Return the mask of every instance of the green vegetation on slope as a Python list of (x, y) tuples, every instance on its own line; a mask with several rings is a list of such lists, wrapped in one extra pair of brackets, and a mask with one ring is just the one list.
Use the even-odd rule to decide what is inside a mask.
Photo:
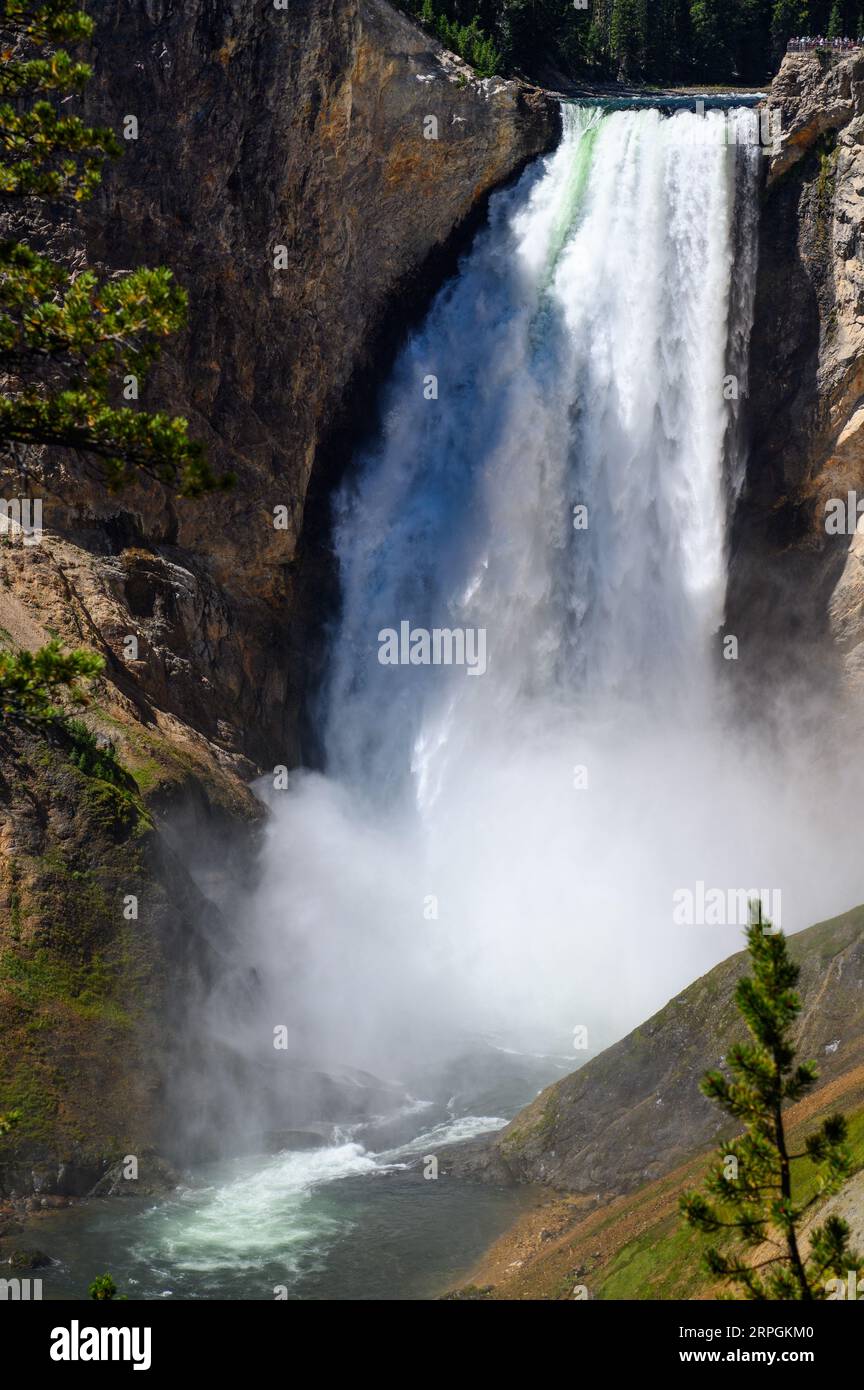
[[(710, 1159), (704, 1152), (682, 1167), (600, 1207), (586, 1208), (584, 1199), (553, 1195), (524, 1217), (487, 1255), (472, 1275), (472, 1284), (447, 1296), (493, 1300), (571, 1300), (575, 1284), (585, 1284), (590, 1298), (602, 1301), (714, 1299), (723, 1295), (722, 1284), (701, 1264), (702, 1238), (681, 1221), (678, 1205), (682, 1192), (703, 1182)], [(791, 1110), (790, 1137), (799, 1146), (807, 1132), (840, 1107), (846, 1115), (850, 1174), (864, 1172), (864, 1065), (859, 1065)], [(792, 1164), (792, 1191), (796, 1202), (806, 1202), (816, 1192), (819, 1178), (817, 1167), (805, 1157)]]
[[(724, 1066), (736, 1041), (746, 1042), (746, 1031), (735, 1004), (736, 987), (748, 968), (748, 953), (739, 951), (686, 988), (654, 1016), (572, 1074), (549, 1086), (486, 1145), (457, 1146), (445, 1155), (450, 1173), (535, 1184), (539, 1204), (487, 1254), (471, 1279), (487, 1299), (572, 1298), (574, 1285), (584, 1283), (593, 1299), (718, 1297), (723, 1292), (717, 1278), (699, 1266), (703, 1240), (681, 1222), (678, 1205), (681, 1194), (705, 1181), (709, 1151), (732, 1140), (743, 1125), (731, 1118), (721, 1130), (715, 1110), (700, 1092), (699, 1081), (706, 1071)], [(845, 1115), (850, 1174), (864, 1167), (864, 909), (859, 907), (793, 935), (785, 945), (800, 974), (801, 1009), (792, 1033), (799, 1055), (820, 1058), (821, 1084), (787, 1111), (791, 1153), (803, 1152), (809, 1134), (837, 1111)], [(807, 1156), (791, 1161), (791, 1200), (800, 1207), (817, 1194), (818, 1166)]]
[[(632, 1299), (690, 1299), (718, 1292), (716, 1279), (700, 1265), (701, 1242), (697, 1234), (681, 1222), (678, 1212), (670, 1203), (669, 1210), (639, 1235), (621, 1247), (603, 1271), (594, 1295), (603, 1300)], [(820, 1177), (818, 1167), (809, 1158), (801, 1158), (792, 1163), (792, 1191), (795, 1202), (804, 1205), (818, 1196)], [(846, 1116), (848, 1130), (846, 1143), (851, 1175), (864, 1169), (864, 1108)], [(704, 1161), (688, 1169), (687, 1180), (689, 1184), (696, 1168), (700, 1179), (704, 1176)], [(721, 1250), (731, 1243), (728, 1236), (720, 1241)], [(793, 1138), (800, 1143), (801, 1133), (793, 1129)]]
[(491, 37), (482, 31), (475, 14), (467, 24), (461, 24), (457, 18), (451, 19), (443, 8), (436, 8), (434, 0), (421, 0), (418, 11), (409, 3), (408, 8), (417, 15), (421, 22), (432, 30), (445, 46), (465, 59), (475, 70), (480, 77), (492, 76), (501, 70), (503, 56)]

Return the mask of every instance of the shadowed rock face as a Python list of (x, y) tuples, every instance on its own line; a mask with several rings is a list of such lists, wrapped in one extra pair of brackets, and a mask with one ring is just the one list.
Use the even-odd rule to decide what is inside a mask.
[[(27, 1188), (30, 1158), (53, 1169), (73, 1156), (86, 1186), (119, 1151), (139, 1153), (161, 1140), (165, 1073), (175, 1070), (184, 1009), (215, 961), (220, 925), (187, 874), (193, 845), (197, 881), (222, 902), (237, 898), (248, 870), (248, 846), (234, 853), (240, 830), (261, 815), (244, 783), (259, 767), (298, 760), (298, 711), (313, 662), (308, 641), (327, 587), (326, 498), (403, 328), (437, 287), (491, 190), (556, 141), (558, 102), (514, 82), (480, 81), (383, 0), (292, 0), (286, 11), (244, 0), (100, 0), (92, 58), (96, 75), (83, 100), (88, 118), (123, 132), (125, 116), (136, 116), (139, 130), (97, 195), (78, 215), (28, 210), (23, 230), (31, 242), (82, 265), (82, 251), (108, 274), (141, 265), (168, 265), (189, 294), (191, 325), (141, 391), (141, 406), (187, 414), (216, 466), (238, 476), (232, 493), (192, 504), (147, 481), (109, 497), (96, 471), (68, 453), (0, 458), (0, 496), (42, 496), (45, 535), (39, 546), (4, 548), (0, 563), (0, 622), (4, 640), (35, 649), (51, 635), (101, 651), (108, 664), (86, 719), (136, 779), (128, 795), (153, 822), (113, 820), (114, 792), (100, 778), (71, 775), (64, 751), (0, 749), (0, 963), (0, 1064), (0, 1109), (31, 1107), (11, 1141), (16, 1186)], [(131, 890), (142, 898), (132, 957), (120, 905)], [(275, 507), (285, 507), (286, 526), (274, 528)], [(35, 986), (48, 977), (60, 1002)], [(13, 1062), (10, 1045), (34, 1038)], [(123, 648), (128, 636), (138, 639), (137, 659)], [(99, 908), (87, 913), (83, 884)]]
[(780, 679), (799, 689), (799, 671), (806, 666), (806, 682), (846, 696), (859, 708), (864, 674), (864, 575), (861, 536), (826, 532), (826, 502), (855, 490), (864, 497), (864, 254), (861, 231), (864, 208), (864, 61), (857, 55), (835, 62), (825, 54), (788, 55), (774, 83), (767, 103), (782, 121), (782, 142), (768, 163), (760, 230), (760, 258), (751, 353), (749, 420), (752, 442), (747, 481), (733, 530), (727, 627), (739, 634), (759, 657), (749, 668), (757, 682), (768, 661)]
[[(735, 986), (747, 967), (746, 953), (740, 952), (724, 961), (669, 1002), (663, 1010), (574, 1073), (547, 1088), (491, 1140), (477, 1142), (449, 1152), (443, 1159), (447, 1172), (494, 1181), (542, 1183), (579, 1194), (607, 1196), (632, 1189), (671, 1170), (731, 1131), (718, 1108), (701, 1095), (698, 1082), (707, 1070), (719, 1068), (730, 1045), (746, 1035), (734, 1001)], [(801, 968), (799, 991), (804, 1002), (796, 1033), (801, 1056), (816, 1059), (822, 1081), (828, 1082), (864, 1060), (864, 909), (858, 909), (792, 936), (789, 949)]]
[(162, 1099), (179, 1054), (166, 1040), (177, 1037), (193, 995), (204, 986), (225, 927), (214, 907), (196, 890), (186, 870), (157, 831), (131, 774), (115, 767), (106, 778), (82, 771), (80, 752), (61, 730), (46, 738), (5, 729), (0, 736), (0, 1111), (18, 1111), (19, 1123), (0, 1146), (0, 1194), (85, 1196), (109, 1164), (128, 1152), (139, 1157), (144, 1184), (158, 1177), (154, 1147), (166, 1137), (161, 1130)]

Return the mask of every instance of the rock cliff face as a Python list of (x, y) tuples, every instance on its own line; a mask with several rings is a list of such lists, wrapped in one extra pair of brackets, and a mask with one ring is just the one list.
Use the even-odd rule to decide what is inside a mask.
[(771, 88), (768, 107), (780, 117), (783, 138), (768, 162), (761, 220), (759, 266), (751, 353), (749, 421), (752, 443), (746, 486), (733, 532), (728, 627), (743, 637), (742, 654), (750, 653), (749, 671), (757, 683), (769, 668), (780, 682), (820, 684), (859, 709), (864, 677), (864, 535), (828, 531), (826, 504), (854, 492), (864, 499), (864, 61), (858, 55), (840, 59), (813, 53), (788, 56)]
[[(132, 488), (113, 499), (62, 460), (45, 469), (46, 527), (75, 544), (84, 583), (99, 591), (112, 611), (96, 621), (116, 653), (121, 629), (139, 635), (142, 658), (128, 674), (142, 700), (191, 724), (219, 748), (264, 765), (297, 757), (297, 711), (305, 663), (296, 647), (303, 552), (320, 541), (320, 511), (306, 528), (310, 485), (345, 459), (347, 418), (356, 419), (394, 336), (438, 276), (456, 230), (477, 216), (484, 195), (556, 139), (557, 103), (512, 82), (470, 80), (467, 69), (383, 0), (293, 0), (288, 10), (230, 0), (212, 4), (151, 0), (133, 9), (112, 0), (97, 7), (96, 82), (86, 96), (88, 115), (120, 131), (133, 115), (139, 128), (78, 228), (64, 229), (73, 248), (85, 241), (91, 258), (116, 271), (139, 264), (167, 264), (190, 295), (190, 330), (143, 393), (142, 406), (169, 406), (190, 415), (214, 462), (238, 474), (232, 494), (202, 503), (180, 503), (161, 487)], [(274, 527), (274, 507), (288, 511), (284, 529)]]
[[(0, 752), (0, 1110), (22, 1109), (5, 1186), (37, 1183), (27, 1165), (35, 1155), (54, 1171), (86, 1137), (80, 1171), (120, 1148), (138, 1153), (157, 1138), (161, 1080), (157, 1019), (207, 965), (213, 915), (162, 831), (166, 815), (181, 816), (190, 840), (211, 845), (197, 880), (231, 895), (241, 885), (248, 859), (227, 853), (238, 824), (255, 824), (259, 814), (244, 781), (259, 767), (297, 761), (303, 682), (314, 668), (309, 619), (327, 584), (325, 500), (403, 328), (437, 286), (492, 189), (557, 139), (558, 103), (515, 82), (480, 81), (384, 0), (292, 0), (287, 10), (240, 0), (144, 0), (136, 6), (105, 0), (95, 10), (94, 81), (84, 98), (87, 116), (122, 133), (126, 116), (137, 118), (137, 135), (78, 220), (29, 220), (28, 239), (81, 265), (82, 251), (107, 273), (141, 265), (167, 264), (190, 295), (190, 327), (144, 387), (141, 405), (187, 414), (216, 466), (237, 474), (232, 493), (185, 503), (155, 484), (138, 484), (110, 497), (96, 474), (70, 455), (8, 456), (0, 461), (2, 496), (42, 497), (45, 534), (39, 545), (0, 549), (0, 635), (7, 644), (37, 647), (51, 635), (101, 651), (107, 664), (86, 721), (102, 743), (110, 741), (133, 781), (117, 786), (107, 763), (69, 770), (73, 748), (6, 745)], [(129, 892), (141, 899), (134, 933), (121, 911)], [(126, 659), (125, 638), (138, 639), (137, 659)], [(36, 987), (47, 971), (55, 993)]]
[(112, 1163), (131, 1153), (139, 1160), (136, 1192), (145, 1192), (161, 1169), (156, 1152), (163, 1139), (161, 1120), (170, 1070), (178, 1061), (164, 1045), (164, 1036), (176, 1036), (195, 990), (205, 983), (208, 959), (224, 930), (217, 911), (204, 899), (155, 826), (134, 778), (77, 732), (72, 737), (58, 730), (48, 738), (5, 732), (0, 737), (0, 855), (2, 859), (2, 926), (0, 930), (0, 1113), (18, 1113), (18, 1124), (0, 1150), (0, 1195), (36, 1193), (36, 1199), (86, 1195)]

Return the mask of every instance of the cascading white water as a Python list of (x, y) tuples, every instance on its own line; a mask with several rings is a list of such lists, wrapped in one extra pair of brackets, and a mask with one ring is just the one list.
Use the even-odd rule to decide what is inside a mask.
[[(700, 679), (722, 613), (726, 498), (722, 462), (728, 411), (724, 391), (735, 181), (723, 114), (601, 113), (568, 106), (562, 143), (540, 178), (495, 203), (491, 228), (404, 355), (388, 394), (383, 438), (340, 501), (337, 542), (345, 608), (333, 653), (326, 731), (329, 770), (361, 788), (390, 792), (408, 771), (407, 747), (414, 745), (416, 767), (443, 738), (442, 726), (511, 713), (519, 696), (605, 697), (641, 686), (641, 697), (668, 696), (670, 687)], [(424, 681), (413, 668), (395, 670), (378, 665), (376, 633), (406, 618), (419, 626), (484, 627), (489, 650), (489, 680), (471, 681), (452, 669)], [(588, 529), (574, 531), (573, 507), (588, 507)], [(425, 399), (424, 380), (437, 377), (438, 400)]]
[[(586, 1024), (592, 1050), (643, 1017), (698, 971), (739, 947), (740, 931), (674, 925), (671, 894), (692, 883), (782, 886), (792, 929), (826, 913), (826, 892), (803, 871), (789, 827), (810, 792), (794, 766), (781, 770), (721, 724), (715, 641), (723, 613), (727, 509), (741, 478), (729, 375), (742, 363), (752, 297), (755, 218), (741, 216), (741, 198), (755, 201), (759, 154), (753, 113), (601, 112), (568, 106), (559, 150), (493, 199), (487, 227), (402, 354), (386, 393), (381, 438), (358, 462), (335, 507), (342, 604), (321, 716), (327, 759), (326, 775), (297, 774), (288, 792), (274, 794), (265, 872), (253, 915), (252, 948), (275, 1020), (288, 1024), (293, 1050), (321, 1061), (348, 1061), (389, 1071), (447, 1050), (453, 1037), (493, 1031), (510, 1039), (557, 1035)], [(406, 621), (413, 627), (484, 630), (487, 671), (472, 676), (463, 666), (381, 665), (379, 634)], [(833, 905), (846, 907), (845, 883), (835, 883)]]

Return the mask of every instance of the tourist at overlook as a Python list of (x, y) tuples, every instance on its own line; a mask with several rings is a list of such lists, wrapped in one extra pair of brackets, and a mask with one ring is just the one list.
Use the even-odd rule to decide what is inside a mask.
[(787, 43), (787, 52), (806, 52), (821, 49), (842, 53), (851, 51), (860, 47), (864, 46), (864, 38), (860, 37), (856, 39), (845, 37), (837, 37), (831, 38), (820, 35), (818, 36), (805, 36), (790, 38)]

